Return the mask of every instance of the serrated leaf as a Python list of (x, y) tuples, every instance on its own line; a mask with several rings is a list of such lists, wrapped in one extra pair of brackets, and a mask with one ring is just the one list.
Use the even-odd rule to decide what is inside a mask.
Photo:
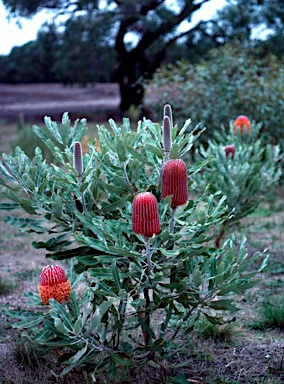
[(112, 262), (112, 272), (114, 281), (119, 291), (121, 289), (119, 273), (116, 263), (116, 259), (114, 258)]
[(63, 204), (62, 206), (62, 198), (58, 195), (56, 195), (54, 201), (54, 203), (52, 207), (54, 216), (55, 218), (60, 219), (61, 217)]
[(152, 330), (144, 320), (140, 317), (138, 317), (138, 321), (143, 329), (147, 332), (146, 333), (154, 339), (156, 339), (156, 337), (153, 331)]
[(144, 164), (146, 164), (150, 166), (154, 165), (145, 157), (145, 156), (135, 149), (130, 147), (131, 146), (126, 146), (126, 148), (134, 158), (139, 160)]
[(48, 222), (45, 220), (36, 219), (24, 218), (20, 218), (16, 217), (6, 216), (5, 218), (4, 216), (4, 221), (9, 224), (22, 228), (31, 228), (33, 232), (40, 233), (44, 233), (49, 231), (49, 229), (42, 226), (42, 224), (46, 224)]
[(45, 124), (46, 126), (49, 130), (53, 136), (60, 144), (64, 144), (62, 140), (61, 136), (59, 132), (58, 126), (56, 122), (52, 121), (50, 117), (45, 116), (44, 119)]
[(15, 328), (20, 328), (18, 329), (26, 328), (30, 328), (35, 326), (36, 325), (37, 325), (45, 320), (45, 316), (43, 315), (39, 315), (35, 317), (29, 317), (12, 325), (14, 329)]
[(30, 176), (26, 173), (24, 173), (22, 177), (22, 180), (24, 184), (27, 188), (28, 189), (31, 191), (35, 191), (35, 185), (33, 181), (31, 180)]
[(76, 353), (73, 357), (63, 363), (67, 364), (74, 364), (78, 362), (82, 357), (84, 355), (88, 348), (88, 344), (86, 344), (83, 348)]
[(197, 287), (201, 285), (202, 281), (202, 277), (201, 273), (199, 269), (199, 265), (196, 265), (194, 270), (193, 277), (194, 281), (194, 285)]
[(73, 330), (73, 325), (70, 317), (63, 306), (55, 300), (53, 299), (49, 299), (49, 303), (51, 306), (59, 316), (60, 316), (68, 330), (71, 331)]
[(111, 357), (114, 362), (120, 366), (125, 366), (123, 367), (129, 366), (127, 367), (133, 366), (134, 362), (133, 359), (125, 359), (121, 358), (118, 354), (110, 354)]
[(231, 300), (220, 299), (222, 300), (218, 300), (210, 302), (209, 306), (214, 309), (219, 310), (228, 310), (233, 312), (236, 311), (240, 310), (241, 309), (232, 304)]
[(223, 280), (223, 276), (225, 268), (225, 263), (222, 261), (219, 265), (217, 272), (217, 275), (215, 281), (216, 285), (217, 285), (221, 284)]
[(127, 158), (126, 151), (123, 141), (120, 135), (116, 135), (114, 140), (118, 157), (121, 162), (125, 162)]
[(18, 203), (1, 203), (0, 206), (0, 210), (6, 210), (4, 211), (18, 209), (22, 206)]
[(162, 159), (164, 155), (162, 150), (161, 148), (156, 146), (152, 144), (146, 143), (144, 147), (146, 151), (149, 151), (158, 157)]
[(68, 329), (61, 320), (62, 319), (57, 318), (54, 320), (54, 324), (57, 330), (63, 334), (67, 336), (69, 336), (69, 332), (70, 332)]
[(179, 151), (180, 147), (179, 144), (175, 143), (173, 143), (169, 154), (169, 159), (178, 159), (179, 157)]

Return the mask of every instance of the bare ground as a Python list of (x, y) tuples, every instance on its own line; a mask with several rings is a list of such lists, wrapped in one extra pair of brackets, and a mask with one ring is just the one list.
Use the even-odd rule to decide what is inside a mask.
[(60, 84), (16, 84), (14, 85), (0, 84), (0, 120), (10, 123), (24, 118), (25, 122), (33, 122), (42, 121), (45, 115), (51, 116), (57, 120), (64, 112), (68, 111), (73, 118), (82, 117), (82, 116), (100, 120), (101, 117), (118, 109), (120, 100), (118, 84), (113, 83), (98, 84), (90, 85), (85, 87), (73, 86), (64, 86)]

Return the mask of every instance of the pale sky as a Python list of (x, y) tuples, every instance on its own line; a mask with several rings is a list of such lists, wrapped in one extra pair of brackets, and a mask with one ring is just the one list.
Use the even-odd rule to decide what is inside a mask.
[[(13, 47), (23, 45), (28, 42), (36, 39), (37, 33), (43, 23), (53, 17), (51, 12), (42, 11), (30, 19), (21, 18), (20, 21), (21, 26), (18, 25), (16, 19), (12, 18), (8, 20), (8, 14), (5, 9), (1, 0), (0, 3), (0, 55), (8, 55)], [(201, 19), (206, 20), (211, 18), (215, 13), (217, 9), (221, 9), (226, 4), (226, 0), (212, 0), (203, 5), (201, 9), (193, 15), (193, 25)]]

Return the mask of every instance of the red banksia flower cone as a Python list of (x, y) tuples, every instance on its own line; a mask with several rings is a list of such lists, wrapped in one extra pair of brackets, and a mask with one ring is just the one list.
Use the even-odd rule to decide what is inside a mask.
[(227, 158), (228, 158), (231, 153), (232, 160), (233, 159), (236, 151), (236, 149), (234, 145), (229, 145), (225, 146), (225, 154)]
[(175, 160), (170, 160), (166, 162), (163, 169), (162, 178), (162, 198), (165, 198), (167, 196), (172, 195), (172, 202), (171, 204), (172, 208), (177, 207), (186, 203), (188, 199), (188, 181), (187, 170), (186, 165), (183, 160), (177, 159)]
[(50, 301), (48, 300), (52, 298), (60, 303), (64, 303), (70, 299), (71, 288), (71, 284), (67, 279), (64, 270), (60, 266), (56, 265), (50, 265), (43, 268), (40, 275), (40, 279), (39, 292), (42, 303), (46, 305)]
[(250, 132), (250, 121), (247, 116), (243, 115), (239, 115), (234, 122), (234, 133), (236, 134), (238, 130), (238, 128), (240, 129), (240, 133), (243, 134), (245, 126), (246, 128), (246, 133), (249, 134)]
[(148, 238), (152, 237), (154, 234), (158, 234), (160, 231), (160, 220), (158, 210), (158, 204), (156, 199), (154, 195), (149, 192), (141, 192), (136, 195), (133, 201), (132, 210), (132, 228), (134, 232)]

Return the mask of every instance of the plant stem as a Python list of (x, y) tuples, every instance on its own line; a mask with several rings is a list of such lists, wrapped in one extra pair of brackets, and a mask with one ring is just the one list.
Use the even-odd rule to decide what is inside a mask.
[(126, 181), (129, 185), (133, 191), (133, 195), (134, 194), (136, 193), (135, 188), (131, 183), (128, 177), (126, 167), (126, 165), (124, 161), (123, 163), (121, 163), (123, 171), (124, 176), (126, 180)]
[(148, 274), (151, 275), (152, 273), (152, 265), (151, 258), (150, 245), (148, 240), (150, 239), (147, 237), (143, 238), (145, 239), (145, 249), (147, 261), (148, 267)]
[(175, 338), (177, 334), (180, 330), (182, 327), (182, 326), (186, 320), (187, 320), (194, 310), (195, 309), (197, 308), (193, 307), (185, 314), (185, 315), (182, 320), (182, 322), (176, 329), (170, 340), (173, 341)]
[[(150, 249), (149, 238), (145, 237), (146, 256), (147, 258), (148, 269), (146, 273), (149, 277), (152, 273), (152, 269), (151, 254)], [(147, 309), (150, 305), (149, 288), (145, 287), (143, 291), (145, 300), (146, 301), (145, 305), (145, 309)], [(149, 345), (151, 338), (150, 336), (145, 329), (142, 328), (143, 335), (144, 337), (145, 345)], [(143, 315), (145, 323), (147, 324), (150, 329), (150, 315), (145, 311)]]
[(173, 234), (174, 230), (175, 221), (176, 211), (177, 208), (176, 207), (172, 207), (172, 213), (170, 223), (170, 234)]

